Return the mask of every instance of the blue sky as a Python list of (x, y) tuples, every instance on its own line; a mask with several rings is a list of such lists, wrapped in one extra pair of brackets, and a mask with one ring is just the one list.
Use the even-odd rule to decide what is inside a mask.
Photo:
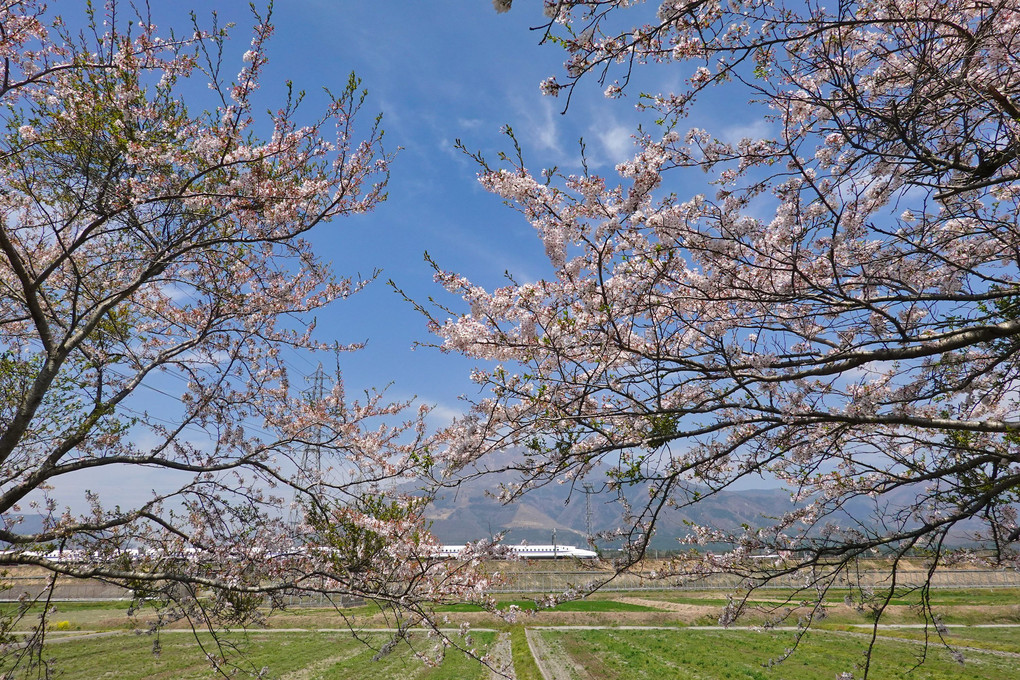
[[(438, 264), (488, 288), (503, 284), (506, 270), (521, 282), (553, 275), (541, 243), (527, 221), (477, 184), (475, 163), (453, 147), (456, 139), (494, 161), (499, 151), (513, 148), (500, 129), (512, 125), (532, 171), (555, 166), (567, 173), (580, 170), (580, 138), (584, 139), (590, 168), (612, 177), (615, 164), (633, 155), (632, 137), (639, 122), (651, 126), (650, 116), (635, 112), (638, 91), (666, 91), (687, 75), (680, 66), (639, 69), (633, 91), (620, 100), (607, 100), (595, 78), (581, 84), (564, 116), (564, 100), (541, 95), (540, 80), (561, 72), (565, 54), (554, 45), (540, 45), (541, 33), (528, 29), (544, 21), (538, 0), (519, 0), (510, 13), (496, 14), (489, 0), (277, 0), (273, 17), (276, 28), (262, 82), (261, 108), (276, 108), (283, 100), (286, 80), (308, 93), (303, 112), (311, 122), (324, 107), (323, 86), (340, 92), (353, 70), (369, 91), (364, 121), (381, 111), (389, 150), (401, 149), (393, 165), (388, 200), (374, 212), (319, 227), (310, 237), (319, 255), (332, 262), (340, 276), (382, 270), (379, 280), (351, 299), (330, 308), (318, 316), (318, 338), (343, 343), (368, 341), (364, 350), (340, 357), (348, 392), (387, 385), (392, 399), (418, 398), (436, 406), (434, 424), (442, 424), (465, 407), (459, 395), (478, 395), (468, 376), (474, 362), (427, 348), (414, 349), (415, 342), (433, 342), (422, 316), (384, 283), (390, 278), (413, 298), (424, 301), (432, 294), (455, 307), (457, 302), (436, 284), (422, 254), (427, 250)], [(214, 10), (222, 23), (234, 22), (223, 72), (234, 75), (241, 66), (240, 55), (248, 48), (253, 20), (247, 3), (239, 0), (152, 0), (153, 17), (164, 35), (170, 28), (189, 31), (191, 10), (206, 27)], [(118, 503), (146, 498), (155, 481), (146, 470), (131, 470), (118, 477)], [(106, 478), (86, 476), (59, 490), (60, 504), (78, 505), (81, 489), (103, 487)], [(733, 121), (712, 120), (720, 136), (739, 137), (761, 121), (756, 112)], [(318, 358), (295, 355), (288, 360), (294, 371), (312, 374)], [(75, 3), (59, 4), (57, 8), (72, 23)], [(199, 101), (202, 90), (196, 89), (195, 110), (216, 103)], [(156, 400), (170, 397), (149, 393), (139, 396)], [(322, 357), (328, 371), (333, 357)], [(729, 111), (741, 110), (723, 101)]]
[[(562, 74), (563, 52), (553, 45), (540, 46), (541, 33), (528, 28), (544, 21), (539, 1), (521, 2), (509, 13), (497, 14), (489, 0), (277, 0), (272, 17), (276, 30), (269, 49), (256, 110), (277, 109), (284, 100), (288, 80), (307, 94), (302, 113), (312, 123), (326, 106), (323, 87), (341, 92), (353, 70), (369, 93), (363, 113), (366, 126), (381, 111), (388, 150), (400, 149), (392, 166), (388, 200), (373, 212), (318, 227), (309, 237), (319, 255), (333, 264), (339, 276), (382, 270), (378, 280), (357, 295), (318, 314), (318, 339), (344, 344), (367, 341), (366, 348), (340, 357), (347, 394), (386, 385), (392, 400), (418, 399), (435, 406), (431, 423), (438, 427), (466, 408), (459, 395), (477, 396), (478, 389), (469, 379), (473, 361), (414, 344), (433, 342), (424, 318), (385, 283), (389, 278), (414, 299), (425, 301), (432, 294), (455, 308), (458, 301), (433, 282), (433, 271), (423, 258), (426, 250), (438, 264), (488, 288), (504, 284), (507, 270), (520, 282), (553, 275), (541, 242), (524, 218), (478, 185), (476, 163), (454, 147), (456, 138), (496, 163), (498, 152), (513, 150), (501, 128), (512, 125), (532, 170), (556, 166), (566, 173), (580, 170), (580, 138), (584, 138), (590, 167), (606, 173), (632, 153), (632, 135), (637, 125), (633, 98), (607, 101), (597, 81), (586, 83), (563, 116), (564, 99), (542, 96), (538, 84), (549, 75)], [(214, 10), (221, 24), (234, 23), (221, 72), (230, 78), (240, 70), (254, 21), (247, 2), (239, 0), (151, 0), (152, 17), (162, 34), (191, 31), (191, 10), (202, 27), (211, 27)], [(98, 491), (108, 504), (132, 505), (149, 498), (152, 488), (166, 489), (174, 481), (169, 473), (132, 467), (115, 472), (85, 472), (60, 481), (51, 492), (59, 506), (85, 512), (84, 490)], [(182, 379), (171, 375), (139, 392), (131, 407), (172, 418)], [(292, 354), (287, 361), (293, 371), (310, 375), (320, 359), (329, 372), (334, 357)], [(188, 107), (194, 111), (217, 106), (206, 87), (186, 87)], [(77, 2), (67, 1), (52, 6), (72, 27), (83, 20)]]
[[(508, 13), (496, 14), (490, 0), (277, 0), (273, 16), (276, 29), (261, 90), (267, 107), (279, 102), (287, 79), (307, 92), (306, 114), (312, 118), (322, 106), (321, 87), (340, 90), (353, 70), (369, 92), (365, 119), (381, 111), (389, 149), (401, 148), (392, 169), (388, 200), (372, 214), (338, 221), (313, 233), (316, 250), (345, 275), (382, 269), (379, 282), (318, 318), (321, 337), (346, 343), (368, 340), (365, 350), (341, 358), (345, 379), (352, 388), (392, 384), (395, 398), (416, 395), (448, 415), (463, 407), (456, 397), (478, 389), (467, 380), (473, 362), (425, 348), (411, 349), (415, 342), (432, 342), (423, 318), (384, 283), (388, 278), (421, 302), (433, 295), (454, 305), (456, 301), (432, 282), (432, 270), (422, 259), (426, 250), (443, 269), (453, 270), (488, 288), (504, 284), (507, 270), (520, 282), (553, 275), (536, 232), (519, 214), (479, 187), (475, 162), (453, 147), (456, 138), (496, 163), (498, 152), (513, 150), (500, 128), (510, 124), (522, 146), (528, 167), (534, 172), (555, 166), (564, 173), (580, 172), (580, 139), (584, 140), (589, 168), (612, 179), (614, 166), (634, 154), (633, 136), (639, 123), (653, 129), (653, 116), (635, 111), (638, 92), (675, 90), (695, 66), (647, 66), (636, 69), (629, 94), (618, 100), (607, 99), (595, 77), (582, 82), (564, 113), (565, 98), (542, 96), (538, 84), (552, 74), (563, 78), (564, 51), (552, 44), (540, 45), (543, 32), (529, 29), (545, 22), (539, 0), (519, 0)], [(685, 123), (709, 127), (725, 140), (762, 132), (760, 112), (717, 99)], [(226, 73), (237, 71), (237, 56), (247, 48), (251, 18), (246, 2), (222, 0), (195, 7), (200, 20), (215, 8), (222, 20), (236, 22), (231, 43), (235, 51)], [(171, 24), (187, 25), (186, 3), (165, 2), (153, 3), (160, 15), (170, 6), (178, 8), (166, 15)], [(315, 365), (295, 358), (295, 367), (311, 372)], [(638, 22), (643, 7), (627, 19)], [(682, 186), (668, 187), (683, 194)]]
[[(507, 270), (523, 281), (551, 275), (541, 244), (525, 220), (477, 185), (475, 163), (453, 147), (456, 138), (494, 160), (498, 151), (511, 149), (500, 127), (511, 124), (522, 143), (531, 169), (557, 166), (567, 171), (578, 168), (580, 138), (584, 136), (591, 162), (607, 171), (631, 152), (636, 119), (632, 100), (607, 101), (596, 81), (589, 82), (566, 115), (560, 115), (564, 100), (541, 96), (538, 85), (543, 78), (561, 71), (564, 55), (556, 46), (539, 46), (541, 34), (528, 29), (542, 20), (539, 2), (523, 3), (507, 14), (497, 14), (486, 0), (360, 2), (348, 0), (280, 0), (273, 13), (277, 31), (271, 44), (262, 94), (269, 104), (287, 79), (308, 92), (307, 115), (314, 115), (323, 85), (340, 91), (350, 70), (356, 72), (370, 92), (365, 114), (382, 111), (389, 148), (402, 147), (393, 166), (388, 200), (371, 215), (338, 221), (317, 231), (312, 238), (318, 253), (332, 261), (340, 274), (383, 270), (379, 282), (318, 318), (321, 337), (347, 342), (369, 340), (365, 350), (341, 358), (346, 381), (351, 387), (392, 384), (393, 396), (417, 395), (448, 415), (460, 407), (457, 396), (475, 389), (468, 379), (471, 362), (427, 349), (411, 350), (416, 341), (430, 341), (423, 318), (383, 283), (390, 278), (416, 299), (446, 294), (432, 282), (432, 271), (422, 258), (427, 250), (439, 264), (486, 286), (500, 285)], [(237, 22), (232, 42), (237, 50), (246, 48), (249, 15), (238, 1), (207, 4), (218, 9), (221, 18)], [(296, 367), (312, 370), (313, 366), (295, 359)]]

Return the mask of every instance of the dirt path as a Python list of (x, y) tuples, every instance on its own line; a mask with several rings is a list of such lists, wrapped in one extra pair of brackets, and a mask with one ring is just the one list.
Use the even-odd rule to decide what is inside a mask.
[(554, 649), (537, 631), (526, 627), (525, 632), (527, 642), (532, 655), (544, 680), (576, 680), (577, 676), (572, 671), (572, 666), (567, 655), (560, 650)]
[(490, 680), (517, 680), (512, 658), (511, 636), (507, 631), (499, 634), (488, 655), (490, 659), (491, 670), (490, 675)]

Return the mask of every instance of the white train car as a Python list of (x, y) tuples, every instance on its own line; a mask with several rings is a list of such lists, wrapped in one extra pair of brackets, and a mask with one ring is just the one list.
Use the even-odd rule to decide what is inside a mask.
[[(597, 558), (598, 554), (594, 551), (569, 545), (551, 544), (549, 545), (523, 545), (497, 546), (507, 549), (516, 556), (523, 559), (549, 559), (566, 558), (589, 559)], [(465, 547), (464, 545), (441, 545), (435, 556), (442, 558), (457, 558)]]

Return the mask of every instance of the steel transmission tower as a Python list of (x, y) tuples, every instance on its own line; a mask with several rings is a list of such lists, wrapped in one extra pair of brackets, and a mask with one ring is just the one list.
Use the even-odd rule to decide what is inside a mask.
[(595, 492), (591, 483), (584, 483), (583, 488), (586, 499), (586, 529), (587, 539), (590, 545), (593, 541), (592, 511), (591, 504), (591, 495)]
[[(321, 449), (322, 427), (321, 423), (315, 423), (310, 429), (309, 435), (302, 449), (297, 479), (302, 486), (312, 489), (321, 483)], [(321, 361), (315, 372), (307, 379), (310, 384), (308, 388), (301, 393), (309, 403), (319, 402), (324, 398), (326, 378)], [(304, 519), (303, 512), (299, 503), (299, 492), (295, 491), (294, 499), (291, 508), (289, 523), (295, 529)]]

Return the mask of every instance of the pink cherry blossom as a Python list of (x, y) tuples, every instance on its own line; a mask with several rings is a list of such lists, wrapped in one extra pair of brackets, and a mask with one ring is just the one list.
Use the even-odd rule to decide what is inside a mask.
[[(445, 349), (500, 364), (472, 374), (484, 390), (472, 413), (450, 432), (458, 461), (472, 462), (503, 448), (528, 452), (510, 465), (522, 478), (506, 497), (564, 478), (615, 494), (641, 487), (644, 499), (629, 501), (618, 532), (631, 540), (621, 571), (643, 555), (657, 517), (760, 474), (789, 488), (796, 508), (756, 527), (692, 527), (690, 542), (731, 544), (728, 555), (679, 557), (663, 576), (680, 579), (723, 568), (746, 576), (749, 587), (809, 566), (814, 596), (853, 574), (855, 560), (877, 552), (900, 556), (922, 551), (936, 564), (953, 558), (952, 542), (979, 541), (998, 564), (1017, 565), (1017, 490), (1020, 479), (1018, 265), (1020, 92), (1020, 11), (1009, 0), (893, 0), (840, 3), (709, 2), (611, 3), (564, 0), (544, 28), (569, 54), (556, 92), (582, 87), (592, 74), (630, 90), (628, 75), (643, 63), (672, 63), (684, 88), (640, 101), (664, 122), (661, 134), (646, 129), (639, 151), (608, 176), (536, 178), (523, 165), (484, 170), (481, 184), (513, 203), (545, 244), (552, 268), (546, 279), (487, 292), (453, 273), (438, 275), (448, 290), (470, 301), (471, 314), (433, 315), (432, 326)], [(726, 87), (727, 101), (754, 100), (771, 107), (770, 130), (761, 138), (724, 142), (711, 130), (678, 128), (709, 87)], [(777, 565), (751, 559), (755, 553), (786, 555)]]

